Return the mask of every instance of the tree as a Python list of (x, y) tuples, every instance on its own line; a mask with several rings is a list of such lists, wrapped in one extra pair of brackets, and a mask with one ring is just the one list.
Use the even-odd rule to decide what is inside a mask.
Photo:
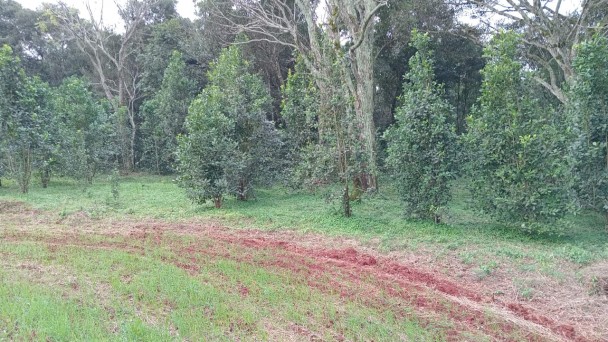
[(569, 113), (572, 118), (576, 138), (571, 152), (576, 162), (577, 188), (579, 197), (586, 208), (590, 208), (604, 214), (608, 228), (608, 37), (598, 34), (576, 47), (577, 54), (573, 64), (576, 75), (570, 90), (571, 102), (569, 108)]
[(563, 104), (567, 103), (568, 99), (564, 84), (568, 84), (573, 78), (575, 73), (572, 62), (576, 55), (574, 48), (587, 37), (590, 30), (595, 27), (604, 30), (608, 27), (608, 19), (605, 9), (608, 4), (608, 0), (583, 0), (577, 10), (570, 13), (565, 13), (563, 6), (566, 2), (559, 0), (555, 1), (527, 0), (464, 0), (455, 2), (476, 5), (481, 11), (497, 14), (511, 21), (512, 26), (518, 28), (524, 32), (522, 39), (526, 45), (525, 54), (530, 64), (535, 66), (543, 71), (534, 76), (534, 80), (548, 90)]
[(151, 100), (145, 102), (142, 109), (144, 120), (141, 131), (144, 135), (144, 159), (148, 160), (155, 171), (160, 174), (173, 171), (173, 165), (175, 161), (175, 153), (177, 146), (177, 136), (183, 132), (183, 124), (188, 111), (188, 107), (192, 100), (194, 91), (194, 85), (186, 75), (186, 67), (181, 52), (173, 51), (162, 81), (161, 87)]
[(47, 4), (47, 13), (51, 23), (58, 25), (68, 37), (75, 41), (79, 49), (87, 56), (105, 96), (112, 105), (117, 121), (117, 130), (121, 148), (121, 160), (124, 172), (128, 172), (134, 170), (136, 157), (136, 140), (138, 127), (137, 112), (136, 108), (142, 96), (141, 81), (141, 69), (137, 64), (136, 55), (142, 49), (144, 28), (146, 24), (161, 21), (172, 15), (175, 11), (170, 9), (175, 5), (172, 0), (130, 0), (123, 6), (119, 6), (119, 13), (124, 23), (124, 33), (116, 34), (104, 25), (102, 18), (96, 19), (90, 7), (87, 7), (90, 20), (86, 20), (80, 17), (77, 10), (72, 9), (62, 2), (55, 6)]
[(28, 193), (34, 162), (43, 159), (38, 153), (49, 149), (45, 144), (49, 142), (44, 136), (54, 133), (43, 131), (49, 124), (50, 115), (46, 106), (48, 95), (48, 87), (37, 78), (28, 78), (21, 66), (19, 58), (14, 56), (12, 49), (5, 44), (0, 50), (0, 123), (1, 127), (0, 146), (0, 151), (5, 168), (10, 176), (16, 179), (22, 193)]
[(15, 54), (20, 57), (22, 66), (29, 76), (37, 75), (45, 82), (53, 86), (60, 84), (63, 78), (76, 74), (88, 71), (86, 57), (79, 51), (74, 42), (70, 40), (58, 29), (52, 25), (47, 25), (46, 21), (42, 20), (43, 10), (31, 10), (24, 8), (13, 0), (0, 0), (0, 45), (5, 43), (11, 46)]
[(313, 79), (300, 58), (297, 56), (293, 71), (289, 70), (286, 82), (281, 88), (282, 95), (281, 108), (283, 141), (285, 142), (285, 159), (289, 165), (291, 182), (298, 187), (307, 182), (313, 183), (324, 182), (311, 172), (319, 160), (312, 160), (310, 164), (306, 155), (319, 143), (318, 121), (319, 101), (319, 94)]
[[(373, 119), (374, 107), (374, 63), (373, 28), (378, 10), (386, 5), (386, 1), (368, 0), (359, 1), (347, 0), (329, 0), (322, 9), (328, 14), (326, 22), (320, 23), (318, 14), (319, 2), (297, 0), (290, 2), (275, 0), (261, 2), (242, 0), (230, 0), (234, 5), (234, 11), (227, 15), (218, 10), (217, 15), (227, 21), (234, 29), (257, 35), (252, 41), (258, 40), (271, 42), (291, 47), (298, 51), (307, 67), (312, 74), (321, 94), (332, 94), (339, 90), (346, 93), (341, 97), (353, 99), (344, 105), (351, 105), (357, 123), (354, 127), (357, 138), (357, 149), (361, 151), (359, 159), (360, 173), (352, 175), (357, 189), (362, 190), (376, 190), (377, 160), (376, 131)], [(333, 113), (320, 111), (319, 119), (320, 131), (326, 125), (332, 125)], [(328, 77), (334, 68), (338, 69), (341, 81), (338, 88)], [(333, 94), (325, 98), (321, 97), (321, 102), (331, 101)], [(332, 107), (329, 103), (321, 106), (321, 109)]]
[[(446, 33), (454, 31), (455, 16), (454, 12), (444, 0), (415, 1), (389, 0), (387, 5), (378, 11), (378, 19), (374, 29), (376, 31), (374, 40), (376, 55), (374, 68), (375, 72), (375, 82), (377, 86), (375, 122), (379, 130), (383, 133), (394, 120), (393, 115), (398, 105), (398, 98), (402, 90), (402, 80), (408, 68), (408, 62), (415, 52), (409, 45), (412, 31), (417, 28), (423, 31), (432, 30), (431, 34), (436, 42), (440, 35), (442, 42), (448, 38)], [(436, 48), (436, 54), (440, 54), (441, 45)]]
[(204, 84), (207, 63), (220, 53), (211, 56), (207, 51), (207, 42), (198, 36), (199, 27), (188, 19), (182, 18), (174, 18), (149, 26), (143, 51), (137, 55), (137, 61), (142, 70), (141, 88), (148, 100), (162, 87), (164, 75), (175, 50), (182, 54), (182, 59), (186, 64), (185, 68), (189, 78), (199, 86)]
[(454, 178), (457, 142), (455, 133), (449, 119), (453, 114), (454, 110), (443, 97), (443, 88), (434, 81), (434, 65), (429, 36), (413, 31), (411, 44), (418, 52), (409, 61), (410, 71), (406, 74), (401, 99), (401, 104), (396, 113), (396, 123), (385, 134), (388, 146), (387, 165), (395, 181), (399, 192), (405, 204), (407, 215), (440, 221), (439, 209), (447, 203), (450, 198), (449, 181)]
[(510, 31), (496, 35), (485, 49), (487, 63), (482, 72), (484, 78), (478, 106), (473, 110), (469, 123), (470, 130), (468, 135), (472, 191), (479, 207), (506, 223), (519, 224), (524, 231), (557, 232), (559, 227), (551, 224), (573, 209), (569, 181), (571, 177), (569, 164), (564, 160), (567, 144), (566, 135), (559, 123), (561, 119), (558, 112), (547, 105), (541, 107), (541, 103), (534, 98), (534, 94), (539, 92), (531, 81), (529, 73), (524, 70), (521, 62), (517, 60), (519, 36)]
[(113, 137), (115, 133), (113, 127), (113, 121), (108, 108), (104, 106), (95, 98), (84, 79), (73, 77), (65, 79), (63, 83), (55, 89), (51, 102), (51, 106), (58, 128), (58, 132), (61, 136), (60, 144), (61, 150), (57, 156), (57, 164), (63, 174), (91, 184), (95, 175), (100, 171), (107, 170), (107, 166), (111, 164), (111, 160), (116, 157), (117, 149)]
[(271, 101), (269, 94), (259, 76), (250, 73), (247, 62), (243, 59), (239, 48), (234, 46), (224, 50), (217, 62), (212, 65), (208, 74), (209, 84), (190, 106), (186, 122), (186, 135), (179, 137), (178, 162), (178, 171), (180, 175), (180, 185), (185, 188), (189, 197), (197, 203), (202, 203), (209, 199), (213, 200), (216, 207), (220, 207), (225, 194), (234, 194), (239, 200), (245, 200), (252, 195), (254, 181), (269, 180), (273, 173), (272, 163), (277, 159), (272, 150), (278, 146), (278, 136), (271, 122), (266, 121), (266, 114), (270, 111)]

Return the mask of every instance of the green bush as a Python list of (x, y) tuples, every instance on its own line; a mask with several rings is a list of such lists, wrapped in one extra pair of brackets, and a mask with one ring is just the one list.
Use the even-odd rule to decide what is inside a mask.
[(438, 222), (440, 218), (440, 208), (446, 205), (451, 197), (449, 183), (454, 178), (455, 158), (457, 140), (453, 128), (448, 119), (455, 112), (443, 97), (443, 88), (434, 81), (433, 54), (429, 47), (429, 37), (414, 31), (411, 45), (418, 51), (409, 61), (410, 71), (406, 74), (401, 99), (401, 105), (395, 114), (396, 124), (389, 128), (385, 134), (388, 155), (386, 163), (395, 182), (401, 198), (405, 203), (406, 214), (415, 217), (430, 218)]
[(469, 119), (468, 149), (471, 153), (469, 167), (474, 198), (478, 206), (504, 223), (514, 225), (527, 232), (548, 233), (560, 233), (565, 227), (557, 223), (563, 216), (575, 209), (571, 190), (571, 167), (567, 157), (567, 135), (560, 125), (560, 113), (547, 104), (543, 105), (535, 98), (531, 78), (517, 58), (520, 37), (510, 31), (495, 36), (485, 50), (487, 63), (482, 72), (484, 78), (479, 102)]
[(278, 157), (272, 152), (282, 146), (273, 124), (265, 119), (270, 109), (271, 100), (267, 90), (259, 76), (250, 73), (248, 64), (242, 57), (239, 48), (233, 46), (223, 51), (217, 62), (212, 65), (208, 76), (209, 84), (190, 106), (186, 123), (187, 134), (179, 137), (179, 146), (177, 154), (180, 185), (185, 188), (189, 197), (197, 203), (202, 203), (210, 199), (214, 201), (216, 207), (221, 207), (223, 195), (232, 194), (243, 201), (252, 195), (253, 181), (271, 182), (277, 169), (274, 165)]

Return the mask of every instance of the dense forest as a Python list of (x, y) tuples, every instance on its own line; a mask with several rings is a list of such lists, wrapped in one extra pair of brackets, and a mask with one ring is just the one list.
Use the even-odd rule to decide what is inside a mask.
[(329, 187), (344, 216), (352, 215), (352, 203), (383, 192), (384, 186), (396, 189), (407, 217), (440, 222), (455, 182), (464, 183), (474, 199), (472, 205), (502, 222), (530, 233), (561, 234), (573, 228), (561, 222), (564, 217), (587, 209), (608, 216), (608, 0), (583, 0), (578, 8), (562, 9), (562, 1), (493, 0), (328, 0), (324, 2), (295, 0), (199, 0), (196, 21), (178, 16), (175, 0), (126, 0), (118, 6), (123, 26), (112, 30), (92, 12), (82, 13), (60, 2), (41, 5), (37, 10), (26, 9), (13, 0), (0, 0), (0, 179), (12, 179), (25, 194), (33, 181), (47, 187), (53, 177), (70, 177), (89, 185), (99, 174), (145, 172), (175, 176), (176, 181), (196, 203), (212, 202), (218, 209), (228, 195), (244, 201), (255, 196), (254, 187), (281, 184), (302, 192)]

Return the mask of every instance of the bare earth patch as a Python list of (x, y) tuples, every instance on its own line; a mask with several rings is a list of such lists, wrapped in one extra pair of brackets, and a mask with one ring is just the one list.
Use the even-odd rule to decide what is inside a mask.
[[(142, 244), (157, 244), (169, 247), (180, 258), (167, 261), (193, 274), (197, 274), (204, 259), (220, 257), (267, 268), (284, 270), (307, 277), (309, 286), (324, 292), (363, 302), (371, 307), (384, 308), (400, 303), (413, 309), (415, 315), (423, 325), (447, 317), (453, 324), (448, 333), (448, 340), (461, 340), (463, 331), (480, 332), (494, 340), (520, 339), (534, 341), (608, 341), (608, 265), (594, 265), (582, 271), (585, 281), (579, 282), (540, 279), (537, 286), (542, 288), (541, 294), (529, 300), (521, 297), (515, 289), (509, 290), (511, 280), (517, 275), (513, 269), (499, 270), (488, 280), (476, 280), (458, 273), (468, 266), (456, 260), (447, 260), (437, 263), (433, 256), (403, 251), (384, 254), (371, 247), (362, 245), (353, 239), (329, 237), (317, 234), (303, 234), (287, 231), (274, 232), (232, 229), (217, 222), (194, 220), (176, 223), (151, 220), (144, 221), (108, 219), (95, 220), (78, 212), (74, 218), (54, 219), (50, 213), (33, 212), (18, 205), (0, 202), (0, 216), (5, 224), (0, 230), (0, 243), (31, 241), (43, 242), (51, 246), (76, 246), (105, 249), (117, 249), (133, 253), (143, 253)], [(275, 326), (272, 321), (265, 321), (269, 336), (288, 340), (314, 340), (320, 335), (301, 326)], [(249, 295), (249, 288), (243, 287), (238, 290), (243, 297)], [(265, 251), (266, 258), (256, 259), (251, 256)], [(34, 267), (32, 272), (37, 273), (39, 265), (23, 265)], [(395, 300), (387, 303), (386, 295)], [(183, 237), (188, 237), (191, 242), (185, 243)], [(101, 238), (93, 241), (92, 236)]]

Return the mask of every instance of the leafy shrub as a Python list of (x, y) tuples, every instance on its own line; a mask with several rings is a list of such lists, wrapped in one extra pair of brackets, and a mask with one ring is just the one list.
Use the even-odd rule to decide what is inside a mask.
[(187, 134), (178, 138), (179, 146), (177, 154), (180, 185), (186, 189), (188, 197), (200, 204), (212, 198), (217, 208), (221, 207), (223, 195), (232, 194), (243, 201), (252, 195), (254, 181), (271, 182), (279, 168), (273, 166), (278, 158), (274, 151), (280, 149), (280, 140), (273, 124), (266, 120), (266, 115), (270, 109), (271, 99), (260, 77), (250, 73), (248, 64), (242, 57), (239, 48), (233, 46), (223, 51), (217, 62), (212, 65), (208, 76), (209, 84), (190, 106), (186, 123)]
[(523, 70), (522, 64), (517, 60), (519, 37), (510, 31), (495, 36), (485, 50), (485, 56), (488, 61), (482, 72), (484, 77), (480, 99), (469, 120), (468, 149), (471, 153), (469, 167), (474, 198), (478, 206), (506, 224), (514, 225), (527, 232), (560, 234), (565, 227), (558, 223), (563, 216), (575, 209), (571, 188), (571, 167), (567, 157), (567, 135), (559, 124), (560, 113), (547, 105), (542, 105), (534, 96), (529, 73)]
[(448, 119), (453, 114), (454, 110), (443, 97), (443, 88), (434, 81), (433, 54), (429, 47), (429, 37), (414, 31), (411, 45), (417, 49), (417, 53), (409, 60), (410, 71), (406, 74), (401, 99), (401, 105), (395, 114), (396, 122), (385, 134), (388, 155), (386, 163), (402, 199), (405, 203), (406, 212), (410, 216), (440, 220), (439, 209), (448, 202), (451, 196), (448, 182), (454, 178), (456, 143), (456, 136)]

